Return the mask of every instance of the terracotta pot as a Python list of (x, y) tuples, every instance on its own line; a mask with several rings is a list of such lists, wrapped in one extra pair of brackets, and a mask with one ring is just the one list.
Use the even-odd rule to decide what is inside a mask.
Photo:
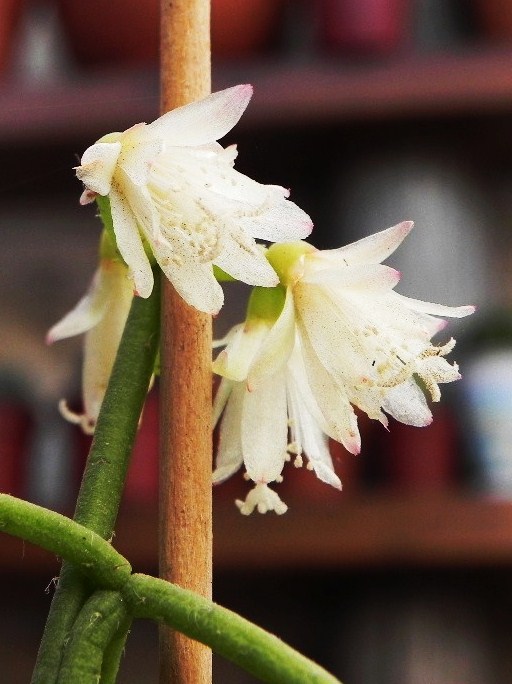
[(433, 421), (429, 426), (420, 428), (396, 423), (391, 424), (387, 440), (382, 442), (384, 449), (383, 458), (389, 486), (397, 490), (416, 493), (421, 492), (442, 491), (456, 487), (457, 481), (457, 439), (454, 421), (449, 412), (441, 407), (436, 407)]
[(329, 50), (367, 54), (378, 54), (392, 52), (402, 44), (405, 38), (409, 24), (409, 8), (410, 0), (319, 0), (318, 4), (320, 35), (320, 40)]
[(483, 35), (492, 40), (498, 42), (507, 42), (512, 40), (512, 3), (508, 0), (478, 0), (475, 4), (475, 10), (477, 18), (480, 22)]
[(159, 0), (58, 0), (59, 13), (70, 50), (79, 64), (91, 67), (109, 65), (141, 65), (158, 61), (158, 43)]
[(270, 48), (276, 43), (283, 18), (284, 4), (283, 0), (212, 0), (211, 27), (213, 56), (221, 58), (236, 58), (253, 56)]
[[(79, 64), (89, 67), (124, 64), (131, 66), (157, 63), (159, 51), (159, 0), (58, 0), (59, 13), (70, 50)], [(211, 20), (212, 32), (212, 50), (215, 57), (234, 58), (253, 55), (271, 45), (277, 34), (284, 7), (284, 0), (213, 0)], [(16, 2), (16, 0), (0, 0), (6, 2)]]
[(0, 491), (13, 495), (20, 496), (24, 494), (23, 481), (27, 458), (27, 454), (32, 433), (32, 425), (31, 416), (26, 406), (3, 399), (0, 402)]
[(23, 0), (0, 0), (0, 74), (7, 70), (10, 62), (13, 47), (16, 34), (16, 30), (22, 15), (24, 8), (24, 4)]

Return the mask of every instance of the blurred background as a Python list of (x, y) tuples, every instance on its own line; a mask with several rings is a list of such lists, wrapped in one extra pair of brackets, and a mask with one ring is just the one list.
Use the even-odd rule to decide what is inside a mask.
[[(254, 98), (244, 118), (224, 142), (239, 144), (238, 168), (258, 180), (291, 187), (293, 199), (315, 219), (314, 243), (321, 248), (337, 246), (410, 218), (417, 228), (389, 262), (404, 273), (398, 290), (412, 296), (448, 304), (478, 304), (476, 316), (450, 327), (459, 340), (454, 356), (461, 364), (464, 380), (446, 388), (433, 425), (420, 430), (393, 423), (390, 433), (362, 419), (363, 451), (357, 458), (333, 446), (333, 455), (345, 488), (341, 494), (316, 481), (311, 473), (290, 469), (278, 491), (291, 507), (284, 517), (242, 517), (232, 503), (248, 489), (241, 476), (215, 489), (215, 599), (247, 616), (323, 663), (348, 684), (508, 684), (512, 679), (512, 594), (508, 577), (512, 564), (512, 48), (512, 3), (500, 0), (212, 0), (213, 89), (245, 82), (255, 85)], [(79, 407), (81, 341), (72, 339), (49, 348), (43, 343), (46, 330), (76, 303), (87, 287), (95, 267), (100, 226), (92, 207), (78, 207), (81, 189), (72, 172), (84, 149), (101, 135), (158, 117), (158, 0), (0, 0), (0, 370), (0, 489), (71, 514), (88, 442), (60, 418), (55, 405), (62, 396)], [(6, 536), (0, 538), (0, 576), (4, 592), (0, 617), (0, 667), (10, 684), (28, 682), (59, 565), (52, 556)], [(116, 544), (138, 571), (156, 571), (156, 438), (158, 394), (150, 394), (131, 469)], [(120, 682), (156, 682), (156, 629), (138, 622), (130, 639)], [(243, 316), (246, 289), (227, 285), (227, 306), (216, 323), (218, 335)], [(253, 680), (225, 662), (216, 659), (216, 682), (244, 684)]]

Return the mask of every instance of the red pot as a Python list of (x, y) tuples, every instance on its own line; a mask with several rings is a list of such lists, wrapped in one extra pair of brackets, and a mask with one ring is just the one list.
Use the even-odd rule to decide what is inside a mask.
[(9, 65), (17, 27), (21, 18), (24, 8), (24, 0), (0, 0), (0, 73), (5, 72)]
[(508, 0), (478, 0), (475, 4), (475, 9), (477, 17), (480, 21), (482, 32), (485, 36), (493, 41), (500, 42), (508, 42), (512, 40), (512, 3)]
[[(70, 50), (79, 64), (90, 67), (110, 65), (132, 65), (157, 64), (159, 49), (159, 0), (58, 0), (59, 13)], [(281, 22), (284, 4), (284, 0), (213, 0), (211, 13), (212, 49), (214, 56), (225, 58), (234, 58), (252, 55), (267, 48), (276, 36)], [(18, 0), (0, 0), (14, 3)]]
[(0, 491), (9, 494), (19, 496), (24, 495), (24, 470), (26, 466), (28, 450), (32, 433), (32, 422), (30, 413), (24, 405), (2, 399), (0, 403)]
[(86, 66), (123, 65), (142, 65), (157, 61), (159, 45), (158, 37), (159, 7), (159, 0), (58, 0), (59, 13), (70, 49), (78, 63)]
[(279, 30), (282, 25), (284, 6), (283, 0), (212, 0), (211, 27), (213, 56), (221, 58), (236, 58), (254, 56), (272, 47), (278, 38)]

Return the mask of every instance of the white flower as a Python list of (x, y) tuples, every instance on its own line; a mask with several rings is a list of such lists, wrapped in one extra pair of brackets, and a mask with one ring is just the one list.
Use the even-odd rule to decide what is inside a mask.
[[(444, 328), (447, 322), (436, 316), (463, 317), (474, 312), (473, 306), (451, 307), (415, 300), (396, 293), (393, 289), (400, 279), (399, 272), (381, 263), (396, 249), (413, 227), (413, 222), (404, 222), (339, 249), (320, 251), (302, 242), (302, 251), (297, 245), (291, 246), (298, 251), (297, 258), (284, 270), (279, 266), (283, 258), (289, 263), (286, 244), (270, 247), (268, 258), (280, 274), (282, 282), (287, 288), (287, 298), (282, 317), (289, 307), (294, 312), (289, 318), (299, 338), (309, 385), (329, 427), (328, 434), (354, 453), (360, 451), (360, 438), (353, 406), (357, 407), (387, 426), (386, 413), (406, 424), (422, 426), (431, 423), (432, 415), (416, 378), (423, 382), (433, 401), (440, 400), (439, 384), (460, 379), (457, 364), (450, 365), (444, 357), (454, 348), (454, 339), (439, 347), (431, 343), (432, 336)], [(264, 373), (265, 355), (273, 356), (270, 350), (261, 355), (259, 370)]]
[(49, 344), (62, 339), (85, 333), (82, 384), (84, 414), (76, 414), (69, 410), (64, 400), (60, 404), (61, 413), (69, 421), (80, 425), (85, 433), (92, 434), (94, 430), (131, 304), (133, 296), (132, 285), (125, 265), (115, 260), (103, 258), (87, 293), (71, 311), (48, 332), (47, 340)]
[(81, 200), (84, 204), (93, 200), (96, 194), (109, 196), (118, 249), (129, 268), (138, 296), (147, 297), (153, 288), (153, 276), (143, 241), (148, 243), (159, 265), (178, 292), (188, 303), (205, 312), (217, 313), (223, 302), (222, 289), (214, 278), (212, 264), (217, 265), (233, 277), (252, 285), (275, 286), (278, 278), (253, 238), (276, 242), (306, 237), (313, 227), (309, 216), (287, 199), (290, 191), (274, 185), (262, 185), (233, 169), (236, 147), (222, 148), (216, 141), (227, 133), (238, 121), (246, 108), (252, 93), (252, 86), (241, 85), (214, 94), (202, 100), (171, 111), (150, 124), (139, 124), (121, 133), (109, 134), (87, 149), (76, 172), (86, 187)]
[(223, 410), (214, 482), (222, 481), (244, 464), (249, 478), (257, 484), (244, 503), (238, 502), (243, 513), (282, 507), (281, 503), (268, 493), (268, 482), (279, 481), (287, 455), (296, 454), (296, 464), (300, 466), (303, 453), (320, 479), (340, 489), (342, 485), (334, 472), (327, 445), (328, 436), (342, 443), (349, 452), (357, 454), (362, 446), (354, 406), (387, 426), (387, 414), (406, 424), (424, 426), (431, 422), (432, 416), (418, 380), (422, 382), (435, 402), (440, 398), (439, 384), (460, 378), (456, 364), (450, 365), (444, 357), (453, 349), (454, 340), (438, 347), (431, 343), (431, 337), (447, 323), (435, 316), (463, 317), (473, 312), (474, 306), (450, 307), (423, 302), (405, 297), (392, 291), (400, 276), (395, 270), (381, 264), (397, 247), (412, 228), (412, 222), (403, 223), (337, 250), (320, 251), (305, 243), (272, 246), (268, 251), (268, 258), (280, 276), (282, 284), (280, 314), (275, 307), (260, 307), (259, 317), (250, 312), (246, 323), (233, 329), (222, 343), (227, 344), (214, 363), (214, 371), (223, 376), (214, 404), (214, 418), (217, 423)]
[(272, 510), (279, 514), (288, 510), (275, 491), (268, 488), (268, 482), (281, 482), (283, 466), (293, 454), (296, 466), (302, 465), (302, 453), (309, 459), (308, 465), (320, 479), (340, 489), (341, 484), (333, 469), (322, 417), (307, 384), (300, 354), (296, 349), (290, 354), (284, 348), (275, 372), (267, 374), (254, 388), (249, 388), (246, 380), (232, 379), (241, 376), (246, 378), (265, 341), (272, 333), (272, 327), (267, 321), (253, 321), (232, 329), (226, 341), (227, 346), (214, 363), (214, 370), (223, 375), (214, 403), (214, 423), (218, 421), (222, 413), (215, 470), (213, 476), (214, 483), (221, 483), (244, 465), (247, 476), (257, 484), (249, 493), (245, 502), (236, 502), (242, 513), (249, 514), (256, 508), (262, 513)]

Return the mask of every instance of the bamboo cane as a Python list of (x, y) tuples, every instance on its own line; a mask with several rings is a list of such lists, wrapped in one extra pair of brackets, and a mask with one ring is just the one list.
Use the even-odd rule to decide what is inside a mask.
[[(211, 479), (211, 317), (193, 309), (180, 298), (168, 281), (164, 279), (162, 305), (160, 498), (159, 502), (160, 576), (185, 588), (193, 590), (207, 597), (211, 597), (212, 557)], [(210, 37), (210, 0), (161, 0), (161, 113), (209, 95), (211, 86)], [(163, 626), (160, 636), (160, 684), (207, 684), (211, 682), (211, 652), (207, 647)]]

